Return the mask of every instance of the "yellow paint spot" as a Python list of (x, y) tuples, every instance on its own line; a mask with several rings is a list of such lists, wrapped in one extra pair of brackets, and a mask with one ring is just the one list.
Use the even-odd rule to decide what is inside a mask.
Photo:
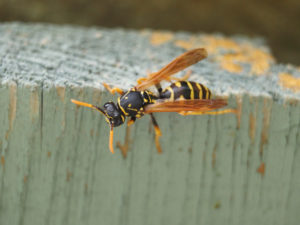
[(28, 176), (26, 175), (25, 174), (23, 179), (24, 183), (26, 183), (28, 179)]
[(293, 77), (291, 74), (286, 73), (283, 73), (279, 74), (279, 83), (282, 87), (287, 88), (295, 92), (299, 92), (300, 90), (300, 78)]
[(168, 32), (153, 32), (150, 39), (151, 44), (157, 46), (165, 43), (171, 40), (172, 40), (174, 35), (172, 33)]
[(228, 38), (217, 38), (213, 36), (207, 36), (203, 38), (203, 42), (206, 43), (205, 45), (209, 53), (213, 53), (218, 54), (220, 50), (230, 50), (231, 52), (224, 55), (218, 58), (221, 63), (222, 68), (230, 72), (239, 73), (243, 70), (239, 63), (247, 63), (251, 65), (251, 73), (253, 74), (260, 75), (264, 74), (269, 70), (270, 64), (275, 61), (273, 56), (263, 50), (251, 45), (248, 43), (238, 43)]
[(65, 87), (63, 87), (57, 86), (56, 89), (57, 94), (60, 98), (61, 101), (64, 102), (65, 94)]
[(174, 42), (175, 46), (180, 47), (187, 50), (194, 48), (195, 46), (196, 39), (193, 37), (191, 37), (190, 40), (186, 41), (187, 40), (177, 40)]
[(52, 157), (51, 156), (51, 152), (49, 150), (47, 153), (48, 158)]
[(242, 67), (236, 63), (231, 61), (225, 60), (223, 61), (221, 61), (221, 67), (226, 70), (232, 73), (241, 73), (242, 71)]

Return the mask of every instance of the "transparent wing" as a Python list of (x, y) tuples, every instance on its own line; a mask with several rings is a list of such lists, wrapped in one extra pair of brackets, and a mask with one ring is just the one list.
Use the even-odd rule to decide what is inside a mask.
[(223, 99), (195, 99), (193, 100), (177, 100), (173, 101), (163, 100), (157, 100), (156, 103), (147, 105), (145, 108), (145, 113), (164, 112), (181, 112), (185, 111), (187, 112), (191, 111), (206, 112), (224, 107), (227, 105), (227, 101)]

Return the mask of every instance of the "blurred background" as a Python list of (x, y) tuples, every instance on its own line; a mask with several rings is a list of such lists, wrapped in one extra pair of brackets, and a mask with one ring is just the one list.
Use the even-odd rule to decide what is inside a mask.
[(118, 27), (139, 29), (143, 28), (162, 29), (174, 31), (182, 30), (194, 32), (220, 32), (227, 35), (242, 34), (252, 37), (260, 36), (265, 38), (275, 57), (279, 63), (289, 63), (299, 66), (300, 62), (300, 0), (253, 0), (249, 1), (233, 0), (153, 0), (149, 1), (129, 0), (95, 0), (91, 1), (81, 0), (0, 0), (0, 22), (11, 21), (38, 22), (43, 22), (59, 24), (70, 24), (88, 26)]

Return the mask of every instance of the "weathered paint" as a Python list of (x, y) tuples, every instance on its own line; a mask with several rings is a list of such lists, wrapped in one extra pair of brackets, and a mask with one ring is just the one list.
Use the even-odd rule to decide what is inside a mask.
[(279, 84), (283, 87), (291, 90), (295, 92), (299, 92), (300, 90), (300, 78), (295, 77), (288, 73), (280, 73), (279, 76)]
[[(192, 37), (188, 40), (174, 40), (174, 45), (186, 49), (190, 49), (198, 47), (205, 47), (210, 55), (214, 55), (214, 59), (219, 62), (220, 66), (225, 70), (234, 73), (240, 74), (243, 70), (242, 63), (248, 63), (251, 67), (251, 74), (260, 75), (265, 75), (268, 71), (271, 64), (275, 62), (275, 61), (272, 55), (268, 53), (263, 49), (259, 48), (252, 44), (247, 42), (241, 43), (236, 42), (230, 38), (211, 36), (213, 35), (205, 35), (200, 37)], [(224, 50), (229, 52), (222, 55), (218, 54)]]
[(154, 32), (151, 34), (150, 41), (152, 45), (157, 46), (168, 42), (172, 40), (174, 36), (173, 33), (169, 32), (162, 32), (162, 31), (160, 32), (156, 31), (158, 32)]

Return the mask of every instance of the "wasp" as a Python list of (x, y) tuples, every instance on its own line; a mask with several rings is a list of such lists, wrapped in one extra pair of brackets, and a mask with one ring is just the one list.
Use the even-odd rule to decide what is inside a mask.
[[(157, 150), (160, 154), (162, 152), (159, 141), (159, 137), (161, 136), (161, 132), (153, 113), (160, 112), (176, 112), (182, 115), (196, 115), (209, 114), (214, 115), (228, 113), (236, 113), (235, 109), (225, 109), (217, 111), (212, 111), (225, 107), (228, 103), (223, 99), (212, 99), (211, 91), (207, 87), (202, 84), (184, 79), (179, 79), (171, 76), (180, 71), (181, 71), (207, 57), (207, 51), (203, 48), (198, 48), (186, 52), (175, 59), (157, 72), (152, 73), (147, 76), (137, 80), (137, 85), (126, 92), (117, 87), (112, 88), (107, 84), (103, 82), (103, 86), (112, 94), (117, 93), (121, 94), (116, 103), (110, 101), (105, 103), (102, 108), (88, 103), (79, 101), (72, 99), (71, 101), (77, 105), (92, 108), (97, 110), (104, 115), (107, 122), (110, 126), (109, 150), (114, 154), (113, 141), (113, 128), (122, 125), (125, 121), (126, 117), (130, 117), (127, 123), (128, 127), (135, 122), (137, 118), (141, 118), (144, 114), (149, 114), (155, 131), (155, 141)], [(160, 82), (164, 80), (167, 81), (176, 81), (164, 89), (162, 89)], [(155, 86), (157, 90), (157, 94), (148, 90), (150, 86)]]

